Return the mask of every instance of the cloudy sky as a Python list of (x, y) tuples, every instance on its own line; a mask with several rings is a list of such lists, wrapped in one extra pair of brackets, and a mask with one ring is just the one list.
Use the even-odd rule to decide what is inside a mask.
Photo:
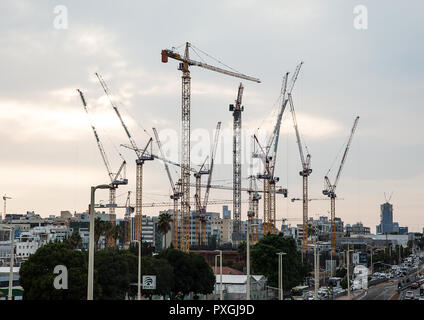
[[(172, 149), (179, 136), (180, 124), (181, 76), (175, 60), (162, 64), (159, 56), (162, 49), (182, 46), (187, 40), (200, 50), (191, 53), (192, 58), (223, 67), (214, 58), (237, 70), (261, 79), (261, 84), (245, 81), (243, 123), (247, 134), (272, 128), (278, 107), (275, 103), (279, 95), (283, 74), (294, 69), (301, 60), (305, 62), (293, 93), (299, 126), (312, 157), (312, 174), (310, 178), (310, 197), (321, 198), (325, 175), (334, 162), (330, 177), (334, 179), (341, 153), (356, 115), (361, 117), (338, 188), (336, 214), (347, 223), (363, 222), (374, 232), (379, 220), (379, 205), (384, 202), (384, 192), (393, 193), (394, 219), (414, 232), (423, 228), (423, 127), (424, 112), (422, 108), (424, 52), (422, 15), (424, 4), (419, 0), (410, 0), (407, 4), (396, 1), (339, 1), (335, 0), (265, 1), (242, 0), (205, 2), (195, 1), (154, 1), (144, 3), (132, 1), (3, 1), (0, 5), (0, 68), (0, 131), (2, 139), (0, 154), (0, 193), (9, 195), (8, 212), (19, 213), (32, 209), (44, 217), (65, 210), (81, 212), (88, 207), (90, 186), (107, 182), (108, 177), (76, 89), (84, 91), (95, 124), (114, 170), (120, 165), (119, 151), (128, 162), (127, 176), (131, 184), (118, 190), (118, 202), (124, 204), (127, 190), (134, 190), (135, 154), (119, 146), (128, 141), (94, 74), (98, 71), (107, 82), (138, 145), (144, 146), (152, 133), (152, 126), (157, 128), (167, 148)], [(239, 79), (192, 67), (192, 113), (193, 149), (208, 144), (198, 137), (212, 136), (217, 121), (222, 121), (222, 137), (231, 136), (232, 118), (227, 106), (235, 101)], [(281, 186), (289, 188), (289, 198), (277, 201), (277, 218), (288, 217), (293, 225), (300, 222), (301, 203), (291, 203), (288, 199), (301, 196), (300, 162), (290, 114), (287, 109), (283, 118), (276, 170)], [(170, 188), (162, 162), (146, 162), (144, 173), (144, 202), (168, 201)], [(213, 179), (216, 184), (231, 185), (231, 138), (221, 140)], [(363, 4), (368, 10), (368, 30), (354, 29), (354, 7)], [(328, 215), (329, 201), (310, 201), (310, 216)], [(212, 190), (210, 199), (232, 199), (232, 192)], [(58, 17), (66, 7), (68, 28), (57, 29)], [(97, 199), (107, 200), (107, 192), (98, 191)], [(146, 208), (145, 214), (157, 214), (158, 208)], [(247, 163), (243, 163), (243, 178), (248, 177)], [(247, 204), (243, 204), (242, 218), (246, 217)], [(210, 210), (221, 211), (221, 206), (210, 206)], [(179, 170), (171, 169), (176, 181)], [(178, 149), (168, 156), (178, 158)], [(193, 166), (200, 162), (194, 157)]]

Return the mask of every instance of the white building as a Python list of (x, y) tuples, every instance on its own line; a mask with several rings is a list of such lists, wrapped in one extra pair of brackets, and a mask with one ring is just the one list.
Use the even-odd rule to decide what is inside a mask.
[(15, 244), (16, 252), (16, 258), (19, 260), (26, 260), (30, 255), (35, 253), (37, 249), (46, 244), (52, 242), (62, 242), (67, 238), (68, 234), (68, 229), (64, 226), (60, 226), (49, 225), (42, 227), (33, 227), (30, 231), (21, 233)]
[(233, 220), (229, 218), (223, 218), (225, 219), (217, 218), (216, 217), (211, 219), (211, 234), (215, 234), (219, 237), (217, 240), (218, 244), (221, 245), (225, 243), (232, 243), (233, 224)]
[[(246, 298), (247, 286), (247, 275), (222, 275), (222, 284), (224, 299), (237, 300), (243, 300)], [(267, 297), (267, 293), (266, 288), (267, 280), (265, 276), (261, 275), (251, 275), (251, 293), (250, 295), (252, 300), (265, 300)], [(221, 274), (215, 274), (216, 278), (215, 289), (214, 294), (220, 295)]]

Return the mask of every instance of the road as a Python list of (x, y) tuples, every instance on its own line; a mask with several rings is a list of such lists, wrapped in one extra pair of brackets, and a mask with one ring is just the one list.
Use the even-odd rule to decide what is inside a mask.
[(397, 281), (396, 281), (391, 280), (386, 282), (373, 286), (369, 288), (367, 294), (358, 300), (390, 300), (397, 292)]
[[(410, 279), (408, 283), (411, 283), (417, 280), (417, 275), (419, 272), (423, 272), (424, 268), (424, 263), (418, 269), (418, 271), (411, 274), (400, 279), (395, 279), (390, 280), (374, 286), (368, 288), (367, 294), (363, 295), (362, 294), (358, 296), (357, 300), (387, 300), (396, 299), (403, 300), (405, 295), (406, 291), (410, 290), (414, 292), (414, 294), (418, 299), (419, 293), (419, 289), (406, 289), (402, 291), (400, 295), (397, 294), (397, 287), (399, 280), (402, 280), (404, 284), (406, 279)], [(420, 256), (424, 255), (420, 252)]]

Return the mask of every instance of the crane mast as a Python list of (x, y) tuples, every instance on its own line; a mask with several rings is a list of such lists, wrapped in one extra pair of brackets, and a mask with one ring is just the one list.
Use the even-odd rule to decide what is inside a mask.
[[(296, 136), (296, 140), (298, 147), (302, 168), (302, 171), (299, 172), (300, 176), (302, 176), (302, 187), (303, 201), (302, 205), (303, 213), (302, 243), (302, 255), (308, 250), (308, 208), (309, 203), (308, 196), (308, 178), (312, 171), (310, 164), (311, 156), (308, 152), (306, 159), (303, 152), (303, 148), (297, 122), (292, 96), (292, 92), (293, 86), (291, 86), (287, 94), (294, 127)], [(297, 79), (300, 69), (304, 62), (301, 62), (296, 69), (293, 79)]]
[(236, 105), (230, 104), (229, 109), (230, 112), (233, 112), (233, 241), (237, 244), (241, 239), (241, 139), (242, 117), (242, 113), (244, 110), (244, 106), (242, 106), (242, 99), (244, 87), (241, 82), (238, 89), (237, 98), (235, 104)]
[[(208, 178), (206, 189), (204, 197), (203, 204), (200, 211), (200, 245), (207, 245), (206, 238), (206, 215), (207, 207), (209, 199), (209, 195), (211, 187), (212, 176), (213, 172), (215, 158), (217, 147), (221, 126), (221, 122), (218, 122), (216, 127), (214, 139), (213, 144), (211, 148), (210, 155), (210, 160), (209, 169), (207, 170)], [(199, 187), (199, 199), (200, 197), (200, 184)]]
[(261, 198), (261, 196), (258, 192), (257, 188), (256, 177), (253, 173), (253, 154), (256, 154), (255, 147), (255, 140), (252, 136), (252, 143), (253, 151), (252, 156), (250, 159), (250, 168), (249, 185), (249, 189), (248, 193), (249, 197), (249, 206), (248, 217), (250, 228), (248, 231), (249, 239), (246, 239), (246, 241), (250, 241), (255, 244), (258, 240), (258, 203)]
[[(142, 196), (143, 174), (143, 170), (144, 162), (154, 160), (154, 159), (151, 155), (152, 142), (152, 138), (150, 138), (144, 149), (138, 149), (138, 148), (125, 123), (119, 111), (117, 106), (114, 102), (111, 95), (108, 87), (102, 77), (97, 73), (95, 73), (105, 93), (108, 98), (111, 105), (119, 119), (122, 126), (129, 140), (132, 147), (135, 152), (137, 157), (136, 162), (136, 204), (135, 211), (136, 209), (135, 224), (135, 240), (141, 241), (142, 237), (141, 235), (142, 229)], [(150, 145), (150, 153), (146, 152)]]
[[(180, 238), (178, 237), (180, 226), (180, 219), (178, 213), (178, 200), (180, 199), (181, 193), (179, 189), (180, 185), (178, 181), (177, 184), (174, 184), (168, 165), (168, 161), (163, 161), (164, 165), (173, 193), (170, 197), (173, 201), (173, 239), (173, 247), (178, 249), (180, 245), (178, 239)], [(163, 151), (161, 142), (158, 134), (156, 128), (153, 128), (154, 133), (155, 137), (162, 159), (166, 159)]]
[(181, 199), (181, 213), (183, 221), (183, 228), (182, 228), (184, 236), (182, 251), (189, 252), (189, 235), (190, 198), (190, 119), (191, 107), (190, 103), (191, 81), (189, 66), (197, 66), (205, 69), (232, 76), (260, 83), (260, 80), (243, 74), (230, 71), (219, 68), (200, 62), (190, 59), (189, 54), (190, 43), (186, 42), (184, 55), (183, 58), (180, 54), (168, 49), (161, 51), (161, 58), (163, 63), (167, 63), (169, 58), (171, 58), (181, 62), (178, 69), (182, 72), (182, 85), (181, 118), (182, 122), (181, 129), (181, 190), (182, 194)]
[(210, 171), (202, 169), (205, 167), (205, 166), (208, 156), (205, 159), (198, 172), (194, 173), (195, 179), (196, 191), (194, 196), (195, 200), (195, 209), (196, 215), (194, 216), (195, 222), (195, 235), (194, 244), (200, 246), (201, 244), (201, 220), (202, 214), (201, 191), (201, 179), (202, 175), (206, 174)]
[(336, 253), (336, 249), (335, 226), (335, 210), (336, 190), (341, 174), (353, 137), (356, 130), (359, 119), (359, 116), (357, 116), (354, 121), (354, 122), (343, 156), (338, 170), (334, 184), (331, 183), (327, 175), (324, 177), (326, 186), (326, 189), (323, 190), (323, 194), (330, 197), (331, 203), (330, 207), (331, 219), (331, 241), (332, 253), (333, 257)]

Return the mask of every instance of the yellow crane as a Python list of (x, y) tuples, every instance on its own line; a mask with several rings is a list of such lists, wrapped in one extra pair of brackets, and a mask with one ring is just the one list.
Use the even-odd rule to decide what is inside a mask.
[[(132, 147), (136, 154), (137, 159), (136, 160), (136, 207), (135, 240), (141, 241), (142, 207), (142, 197), (143, 175), (143, 170), (144, 162), (154, 160), (154, 158), (151, 154), (152, 144), (152, 138), (150, 138), (144, 149), (138, 149), (138, 148), (126, 125), (123, 120), (117, 107), (113, 100), (109, 89), (102, 77), (97, 73), (95, 73), (105, 93), (108, 98), (111, 105), (119, 119), (122, 126), (129, 140)], [(148, 152), (149, 146), (150, 148), (150, 152)]]
[(330, 173), (331, 167), (324, 178), (326, 186), (324, 190), (322, 191), (324, 195), (328, 196), (331, 200), (331, 241), (332, 253), (333, 257), (336, 253), (335, 225), (335, 208), (336, 190), (340, 177), (352, 140), (354, 134), (356, 130), (359, 119), (359, 116), (357, 116), (354, 121), (354, 123), (342, 158), (335, 180), (332, 185), (328, 177), (329, 171)]
[(188, 252), (189, 250), (189, 234), (190, 223), (189, 219), (190, 211), (190, 132), (191, 122), (190, 118), (191, 110), (191, 79), (189, 67), (194, 66), (200, 67), (208, 70), (243, 79), (255, 82), (260, 83), (259, 79), (236, 72), (227, 70), (210, 65), (203, 62), (196, 61), (190, 58), (189, 53), (189, 49), (194, 47), (188, 42), (186, 41), (184, 55), (182, 56), (173, 50), (167, 49), (161, 51), (161, 59), (163, 63), (167, 63), (169, 58), (180, 61), (178, 69), (182, 72), (182, 106), (181, 145), (181, 190), (182, 194), (181, 199), (181, 212), (184, 237), (183, 251)]

